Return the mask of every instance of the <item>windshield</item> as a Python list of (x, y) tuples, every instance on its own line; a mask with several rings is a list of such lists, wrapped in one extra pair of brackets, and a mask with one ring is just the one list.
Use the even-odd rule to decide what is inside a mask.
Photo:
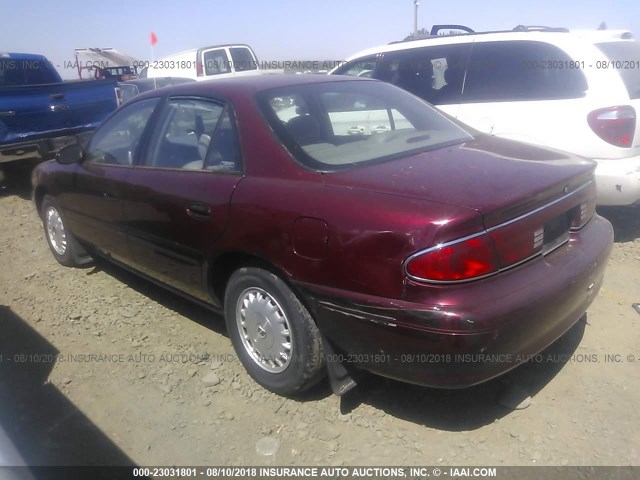
[(372, 162), (385, 161), (468, 141), (473, 138), (469, 132), (418, 98), (394, 86), (382, 82), (357, 80), (346, 82), (330, 82), (291, 86), (259, 93), (258, 101), (268, 121), (280, 140), (292, 153), (297, 160), (306, 166), (321, 171), (338, 170)]
[(616, 42), (611, 42), (596, 44), (600, 49), (612, 62), (611, 68), (615, 68), (619, 73), (626, 86), (631, 99), (636, 99), (640, 98), (640, 44), (636, 41), (620, 41)]

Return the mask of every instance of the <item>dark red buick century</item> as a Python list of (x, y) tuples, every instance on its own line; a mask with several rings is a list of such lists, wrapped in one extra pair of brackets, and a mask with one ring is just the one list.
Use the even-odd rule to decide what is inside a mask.
[(336, 393), (347, 391), (362, 370), (414, 383), (439, 387), (463, 387), (486, 381), (517, 366), (555, 341), (582, 317), (599, 290), (612, 243), (612, 226), (595, 213), (594, 163), (561, 152), (479, 134), (397, 87), (372, 80), (335, 77), (271, 75), (185, 84), (143, 94), (114, 113), (93, 136), (86, 148), (71, 145), (33, 171), (34, 197), (53, 256), (64, 265), (80, 265), (99, 255), (224, 314), (228, 334), (247, 372), (265, 388), (289, 396), (319, 382), (328, 372)]

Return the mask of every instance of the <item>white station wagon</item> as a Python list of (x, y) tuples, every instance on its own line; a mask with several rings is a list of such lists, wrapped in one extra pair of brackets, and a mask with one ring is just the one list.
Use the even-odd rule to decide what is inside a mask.
[[(640, 45), (630, 32), (615, 30), (572, 31), (558, 28), (520, 26), (511, 31), (477, 33), (462, 26), (435, 26), (428, 38), (398, 42), (357, 53), (330, 73), (377, 78), (404, 88), (481, 132), (563, 150), (597, 161), (598, 204), (603, 205), (628, 205), (640, 202), (640, 71)], [(465, 30), (462, 34), (440, 34), (444, 30)], [(356, 135), (361, 125), (349, 125)]]

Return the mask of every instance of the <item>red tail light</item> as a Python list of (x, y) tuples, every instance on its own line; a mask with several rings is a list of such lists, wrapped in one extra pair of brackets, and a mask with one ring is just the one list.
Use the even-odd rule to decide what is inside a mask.
[(203, 65), (201, 61), (199, 60), (196, 61), (196, 66), (197, 76), (199, 77), (204, 76)]
[(600, 138), (613, 145), (624, 148), (631, 148), (633, 143), (636, 127), (636, 113), (634, 108), (630, 106), (619, 106), (601, 109), (591, 112), (588, 116), (588, 122), (591, 128)]
[(414, 279), (423, 281), (446, 282), (470, 280), (493, 273), (499, 269), (493, 245), (489, 236), (485, 233), (464, 240), (460, 240), (437, 246), (414, 255), (407, 260), (405, 266), (406, 273)]
[(540, 228), (532, 232), (529, 228), (522, 229), (517, 223), (492, 231), (490, 234), (496, 249), (500, 268), (505, 268), (516, 264), (528, 259), (542, 251), (544, 239), (544, 229)]
[(588, 200), (582, 203), (578, 206), (573, 209), (571, 221), (571, 230), (579, 230), (592, 218), (595, 213), (596, 209), (596, 199), (597, 198), (593, 197)]

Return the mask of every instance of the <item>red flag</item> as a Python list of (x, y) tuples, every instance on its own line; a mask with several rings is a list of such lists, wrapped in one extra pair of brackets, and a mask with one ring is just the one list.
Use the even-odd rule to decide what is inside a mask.
[(157, 37), (155, 33), (153, 32), (151, 32), (150, 35), (150, 40), (151, 46), (154, 46), (157, 42)]

